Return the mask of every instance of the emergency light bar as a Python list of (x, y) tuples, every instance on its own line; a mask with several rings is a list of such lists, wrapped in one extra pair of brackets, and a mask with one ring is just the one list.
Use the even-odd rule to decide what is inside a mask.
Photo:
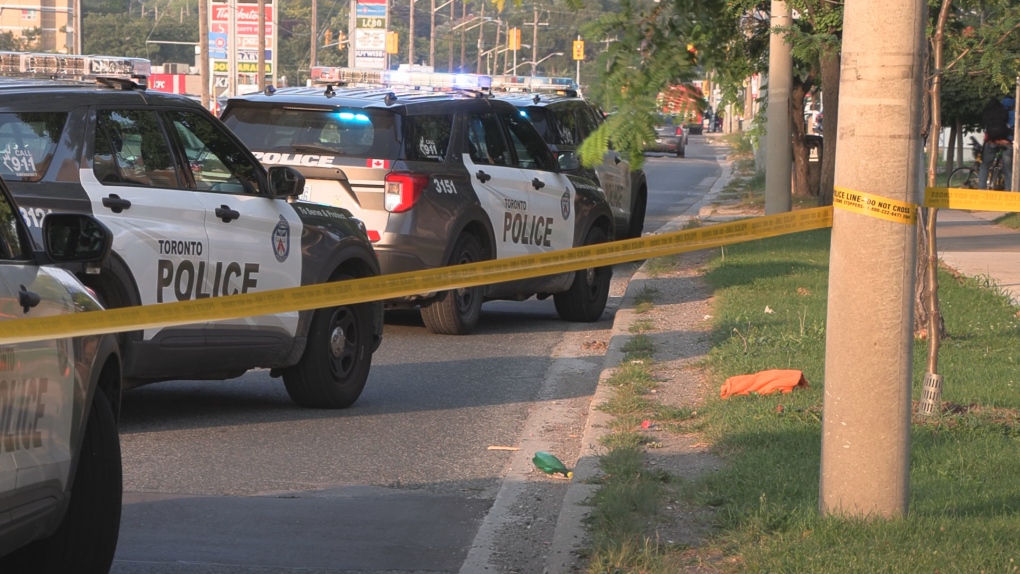
[(564, 95), (577, 96), (578, 84), (571, 78), (567, 77), (521, 76), (504, 75), (492, 77), (492, 89), (497, 91), (514, 92), (549, 92)]
[(43, 77), (59, 79), (66, 78), (83, 80), (88, 79), (114, 79), (131, 81), (144, 86), (151, 71), (151, 65), (148, 59), (91, 55), (79, 55), (15, 52), (0, 52), (0, 76), (13, 77)]
[(481, 91), (490, 89), (492, 80), (489, 76), (470, 74), (435, 73), (392, 70), (380, 70), (317, 66), (311, 68), (311, 78), (313, 82), (321, 84), (342, 84), (348, 86), (372, 86), (395, 87), (426, 91), (476, 90)]

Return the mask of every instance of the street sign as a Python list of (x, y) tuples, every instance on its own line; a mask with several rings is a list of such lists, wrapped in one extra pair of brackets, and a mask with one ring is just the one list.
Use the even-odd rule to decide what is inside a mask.
[(575, 40), (572, 47), (573, 49), (573, 59), (579, 61), (584, 60), (584, 40)]
[(515, 27), (510, 29), (508, 35), (508, 50), (521, 50), (521, 30)]
[(355, 26), (354, 33), (350, 35), (352, 49), (354, 56), (354, 64), (355, 68), (385, 69), (387, 64), (387, 55), (389, 47), (388, 36), (388, 15), (387, 0), (356, 0), (355, 11)]
[(386, 33), (386, 54), (397, 54), (398, 52), (399, 37), (397, 32), (393, 31)]

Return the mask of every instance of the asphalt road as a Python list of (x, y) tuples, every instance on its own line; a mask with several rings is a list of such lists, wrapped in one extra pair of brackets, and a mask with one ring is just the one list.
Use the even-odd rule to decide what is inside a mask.
[[(112, 572), (173, 574), (252, 573), (459, 572), (480, 530), (512, 533), (513, 527), (492, 522), (517, 518), (488, 516), (505, 477), (521, 454), (487, 447), (528, 445), (577, 455), (586, 406), (595, 388), (615, 308), (636, 265), (617, 266), (610, 306), (599, 323), (571, 325), (558, 319), (551, 300), (486, 303), (477, 332), (463, 338), (429, 335), (415, 312), (388, 313), (383, 345), (376, 353), (366, 390), (356, 405), (345, 411), (304, 410), (293, 406), (279, 381), (258, 370), (227, 382), (179, 381), (156, 384), (126, 393), (121, 424), (125, 492), (121, 536)], [(709, 190), (720, 170), (713, 150), (692, 136), (686, 158), (647, 157), (650, 192), (646, 229), (652, 231), (690, 207)], [(554, 483), (535, 516), (549, 528), (547, 509), (558, 510), (562, 491)], [(516, 557), (516, 567), (530, 568), (526, 558)], [(499, 551), (484, 554), (499, 564)]]

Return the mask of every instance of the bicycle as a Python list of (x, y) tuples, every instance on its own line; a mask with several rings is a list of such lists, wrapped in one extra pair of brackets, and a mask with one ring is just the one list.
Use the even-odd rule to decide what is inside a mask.
[[(953, 170), (947, 178), (947, 188), (979, 189), (979, 174), (982, 161), (983, 144), (978, 141), (975, 137), (971, 136), (971, 149), (974, 156), (974, 163), (969, 166), (962, 166)], [(993, 162), (989, 168), (988, 185), (985, 189), (1001, 191), (1005, 189), (1005, 179), (1003, 171), (1003, 162), (1002, 155), (1005, 148), (1000, 147), (995, 154)]]

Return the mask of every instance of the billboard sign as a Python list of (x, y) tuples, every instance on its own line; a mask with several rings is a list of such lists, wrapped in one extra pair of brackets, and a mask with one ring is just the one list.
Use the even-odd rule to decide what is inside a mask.
[(385, 69), (387, 61), (386, 44), (386, 36), (388, 25), (388, 9), (387, 0), (357, 0), (355, 11), (355, 32), (353, 38), (354, 68)]
[[(229, 85), (229, 49), (233, 46), (236, 56), (236, 71), (238, 75), (250, 75), (249, 80), (239, 79), (240, 84), (250, 83), (257, 85), (259, 33), (259, 17), (258, 4), (253, 1), (237, 0), (236, 4), (216, 1), (211, 3), (209, 13), (209, 54), (213, 76), (213, 86)], [(275, 67), (275, 8), (272, 0), (266, 0), (264, 16), (265, 20), (265, 74), (272, 74)], [(231, 44), (231, 4), (236, 8), (233, 12), (235, 36)]]

